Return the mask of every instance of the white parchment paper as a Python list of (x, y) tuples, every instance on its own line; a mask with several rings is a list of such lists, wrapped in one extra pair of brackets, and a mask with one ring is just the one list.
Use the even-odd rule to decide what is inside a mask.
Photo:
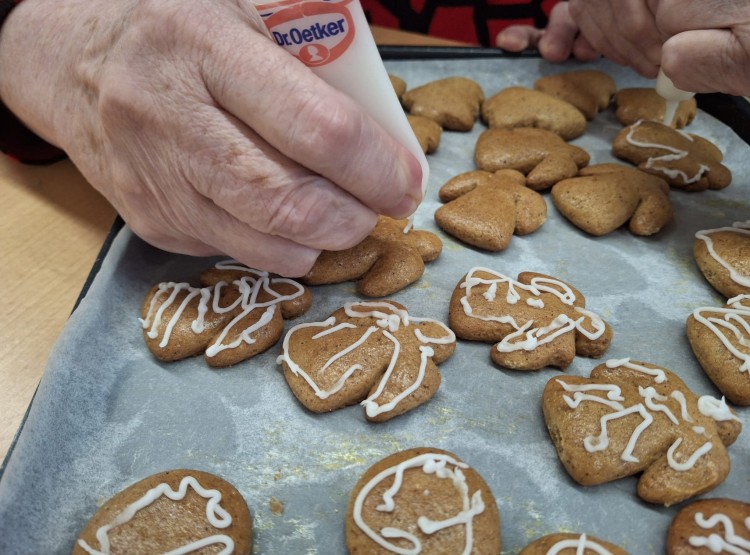
[[(490, 345), (459, 342), (454, 356), (440, 366), (444, 382), (434, 398), (418, 409), (385, 424), (368, 424), (358, 405), (322, 416), (306, 412), (291, 394), (275, 361), (280, 347), (230, 369), (211, 371), (200, 357), (166, 365), (155, 360), (145, 348), (138, 319), (142, 299), (153, 284), (163, 280), (190, 281), (215, 261), (167, 254), (144, 244), (126, 228), (119, 233), (88, 293), (57, 342), (25, 425), (0, 482), (0, 554), (69, 554), (80, 530), (103, 502), (128, 485), (151, 474), (176, 467), (212, 471), (233, 483), (245, 497), (254, 516), (256, 554), (345, 554), (344, 519), (350, 490), (368, 467), (389, 453), (416, 446), (433, 446), (452, 451), (482, 474), (495, 494), (502, 518), (503, 553), (515, 553), (541, 535), (558, 531), (586, 532), (617, 544), (633, 554), (663, 554), (667, 528), (677, 509), (644, 504), (635, 494), (636, 478), (626, 478), (603, 486), (584, 488), (575, 484), (561, 467), (543, 422), (539, 398), (546, 382), (560, 372), (551, 369), (520, 374), (496, 368), (489, 359)], [(549, 221), (533, 235), (514, 238), (506, 252), (488, 253), (462, 245), (436, 228), (433, 218), (440, 186), (455, 174), (474, 169), (473, 147), (482, 125), (467, 134), (444, 132), (438, 152), (430, 157), (432, 174), (427, 198), (417, 213), (416, 227), (437, 232), (444, 241), (444, 252), (417, 284), (391, 297), (407, 306), (412, 315), (446, 320), (451, 292), (465, 272), (479, 264), (514, 277), (521, 271), (539, 271), (567, 281), (584, 293), (588, 306), (614, 327), (614, 339), (606, 358), (630, 357), (673, 369), (697, 394), (719, 395), (693, 357), (685, 335), (685, 320), (696, 306), (720, 306), (724, 301), (705, 281), (692, 259), (693, 236), (698, 230), (723, 226), (750, 218), (747, 171), (750, 166), (750, 148), (726, 126), (703, 112), (687, 130), (704, 136), (721, 147), (735, 180), (726, 190), (700, 193), (671, 192), (677, 219), (654, 238), (639, 238), (622, 229), (602, 238), (589, 237), (558, 215), (547, 194)], [(537, 76), (573, 69), (577, 65), (555, 66), (533, 58), (480, 60), (392, 61), (386, 67), (413, 87), (443, 76), (460, 75), (478, 80), (488, 96), (510, 85), (532, 86)], [(750, 409), (737, 409), (746, 429), (729, 451), (734, 465), (726, 482), (705, 496), (750, 499)], [(621, 126), (609, 110), (590, 122), (585, 136), (573, 142), (589, 150), (593, 163), (612, 161), (609, 145)], [(313, 288), (314, 307), (298, 321), (321, 321), (345, 302), (358, 298), (353, 283)], [(585, 66), (607, 70), (622, 87), (652, 84), (628, 71), (602, 61)], [(566, 372), (586, 376), (598, 362), (578, 357)], [(273, 514), (271, 500), (283, 503), (283, 514)]]

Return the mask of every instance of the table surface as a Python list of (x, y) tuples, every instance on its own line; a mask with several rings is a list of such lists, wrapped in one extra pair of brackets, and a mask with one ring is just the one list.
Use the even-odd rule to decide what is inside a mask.
[[(43, 167), (25, 166), (0, 155), (0, 186), (4, 201), (0, 207), (0, 250), (3, 254), (0, 276), (10, 291), (0, 328), (0, 462), (4, 459), (22, 420), (43, 372), (52, 346), (64, 326), (116, 215), (115, 210), (82, 176), (69, 160)], [(381, 45), (462, 45), (455, 42), (373, 26), (374, 39)]]

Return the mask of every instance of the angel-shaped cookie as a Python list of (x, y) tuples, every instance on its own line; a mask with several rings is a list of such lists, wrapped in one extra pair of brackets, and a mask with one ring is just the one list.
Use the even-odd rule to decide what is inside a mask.
[(614, 79), (606, 73), (596, 70), (576, 70), (539, 78), (534, 84), (535, 89), (565, 101), (576, 107), (588, 120), (592, 120), (598, 113), (608, 107), (617, 89)]
[(731, 226), (712, 229), (701, 230), (696, 233), (693, 248), (694, 257), (700, 270), (708, 282), (719, 292), (728, 298), (743, 294), (750, 294), (750, 221), (736, 222)]
[(434, 261), (442, 252), (442, 242), (436, 235), (428, 231), (410, 229), (408, 220), (396, 220), (380, 215), (377, 225), (370, 235), (352, 248), (340, 251), (323, 251), (310, 271), (300, 281), (310, 285), (319, 285), (358, 280), (358, 292), (369, 297), (383, 297), (393, 294), (419, 279), (424, 272), (425, 262)]
[(483, 90), (477, 82), (464, 77), (446, 77), (406, 91), (401, 97), (402, 103), (410, 114), (426, 117), (438, 123), (444, 129), (458, 131), (470, 131), (477, 119), (484, 96)]
[(589, 163), (590, 157), (586, 151), (576, 146), (567, 143), (554, 133), (545, 129), (527, 128), (503, 129), (498, 128), (485, 131), (479, 137), (475, 146), (475, 162), (480, 169), (491, 172), (506, 169), (517, 170), (526, 176), (526, 186), (538, 191), (550, 188), (560, 180), (577, 175), (578, 171)]
[(642, 236), (654, 235), (673, 219), (673, 210), (669, 197), (669, 186), (663, 179), (637, 169), (618, 164), (599, 164), (583, 168), (577, 176), (560, 181), (553, 186), (551, 196), (555, 206), (568, 220), (581, 229), (595, 236), (600, 236), (610, 233), (628, 222), (631, 233)]
[(514, 370), (536, 370), (549, 366), (565, 369), (577, 354), (597, 358), (603, 355), (611, 342), (612, 330), (600, 317), (585, 308), (585, 299), (575, 288), (560, 280), (541, 274), (530, 272), (521, 273), (516, 280), (487, 268), (472, 268), (455, 289), (450, 304), (450, 326), (459, 338), (496, 343), (491, 351), (491, 358), (497, 365)]
[(707, 375), (720, 391), (733, 403), (745, 406), (750, 405), (750, 295), (740, 295), (727, 301), (726, 305), (720, 308), (702, 307), (695, 309), (688, 318), (686, 326), (687, 336), (694, 354)]
[(441, 379), (437, 365), (447, 359), (455, 349), (455, 335), (448, 327), (436, 320), (412, 317), (403, 306), (395, 301), (352, 302), (337, 310), (326, 321), (300, 324), (294, 327), (286, 334), (278, 361), (283, 367), (285, 377), (293, 393), (306, 408), (314, 412), (327, 412), (360, 402), (364, 406), (367, 419), (376, 422), (382, 422), (400, 415), (424, 403), (432, 397), (439, 387)]
[(682, 508), (673, 519), (668, 532), (666, 554), (671, 555), (693, 555), (716, 554), (738, 555), (750, 553), (750, 503), (726, 498), (714, 498), (695, 501)]
[(640, 120), (651, 120), (658, 121), (679, 129), (683, 128), (693, 121), (697, 113), (697, 102), (694, 96), (679, 103), (672, 122), (664, 122), (666, 111), (666, 100), (658, 94), (654, 88), (626, 88), (618, 91), (615, 96), (614, 101), (616, 108), (616, 118), (624, 125), (631, 125)]
[(568, 533), (561, 532), (544, 536), (538, 539), (521, 550), (518, 555), (628, 555), (626, 551), (615, 545), (586, 534)]
[(283, 321), (301, 315), (310, 307), (313, 299), (308, 289), (294, 280), (273, 276), (265, 272), (252, 269), (233, 260), (216, 263), (216, 267), (200, 275), (201, 287), (194, 287), (185, 282), (162, 282), (151, 289), (143, 303), (140, 320), (146, 344), (157, 359), (164, 361), (175, 361), (205, 352), (205, 358), (208, 364), (214, 367), (230, 366), (264, 351), (274, 345), (283, 334)]
[(662, 177), (673, 187), (689, 191), (702, 191), (708, 189), (723, 189), (731, 183), (732, 176), (730, 170), (722, 164), (723, 155), (719, 148), (709, 141), (697, 135), (686, 133), (658, 122), (641, 120), (623, 129), (614, 139), (612, 151), (615, 156), (637, 165), (639, 169)]
[(698, 397), (671, 371), (651, 364), (622, 359), (608, 361), (593, 368), (590, 378), (567, 375), (550, 379), (543, 393), (542, 403), (545, 421), (563, 466), (574, 480), (584, 486), (598, 485), (627, 476), (641, 474), (637, 488), (638, 494), (644, 501), (669, 506), (710, 490), (722, 482), (729, 473), (730, 463), (726, 447), (734, 442), (741, 430), (741, 422), (725, 403), (709, 396)]
[(464, 242), (474, 246), (492, 251), (504, 250), (509, 244), (514, 233), (518, 235), (526, 235), (539, 229), (546, 220), (547, 206), (543, 197), (538, 193), (526, 187), (524, 175), (514, 170), (501, 170), (494, 173), (478, 170), (461, 174), (448, 181), (439, 191), (440, 199), (446, 203), (435, 212), (435, 220), (443, 230)]

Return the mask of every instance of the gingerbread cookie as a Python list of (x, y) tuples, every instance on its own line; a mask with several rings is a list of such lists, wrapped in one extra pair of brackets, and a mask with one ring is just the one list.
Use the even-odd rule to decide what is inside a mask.
[(423, 116), (408, 115), (407, 118), (411, 127), (419, 142), (422, 149), (425, 154), (431, 154), (435, 152), (439, 145), (442, 132), (442, 128), (438, 123), (433, 120)]
[(563, 375), (549, 380), (543, 394), (542, 404), (545, 421), (563, 466), (574, 480), (584, 486), (598, 485), (631, 475), (641, 474), (637, 486), (638, 495), (645, 501), (669, 506), (713, 489), (725, 479), (731, 467), (726, 447), (734, 442), (741, 430), (741, 422), (726, 404), (709, 396), (698, 397), (671, 371), (651, 364), (622, 359), (608, 361), (593, 368), (590, 378)]
[(614, 79), (604, 72), (595, 70), (578, 70), (539, 78), (534, 85), (535, 89), (571, 104), (577, 108), (588, 120), (592, 120), (598, 113), (609, 106), (617, 89)]
[(492, 251), (504, 250), (509, 244), (513, 234), (525, 235), (537, 230), (546, 221), (547, 207), (545, 200), (540, 194), (526, 187), (523, 174), (513, 170), (501, 170), (493, 174), (482, 170), (464, 173), (449, 180), (440, 190), (440, 199), (447, 203), (435, 212), (435, 220), (444, 231), (464, 242), (474, 246)]
[(660, 176), (673, 187), (689, 191), (702, 191), (708, 189), (722, 189), (730, 185), (732, 177), (730, 170), (722, 164), (723, 154), (713, 143), (699, 136), (683, 132), (658, 122), (641, 120), (623, 129), (614, 139), (612, 152), (618, 157), (637, 165), (639, 169)]
[(732, 226), (698, 231), (695, 236), (693, 251), (696, 262), (700, 270), (708, 282), (723, 295), (728, 298), (743, 294), (750, 294), (750, 221), (746, 222), (736, 222)]
[(502, 129), (496, 128), (484, 131), (478, 138), (475, 148), (475, 162), (480, 169), (492, 172), (504, 169), (511, 169), (519, 171), (527, 176), (526, 186), (537, 191), (550, 188), (560, 180), (577, 175), (579, 168), (586, 166), (590, 159), (589, 154), (579, 147), (568, 144), (553, 132), (544, 129), (528, 128)]
[(598, 316), (585, 308), (585, 299), (576, 289), (562, 281), (542, 274), (527, 272), (519, 274), (517, 281), (492, 270), (481, 268), (472, 268), (455, 289), (450, 302), (450, 326), (461, 339), (496, 343), (491, 350), (491, 359), (498, 365), (513, 370), (536, 370), (549, 366), (565, 369), (577, 355), (598, 358), (607, 350), (612, 338), (612, 328)]
[(613, 544), (585, 534), (563, 533), (555, 533), (540, 538), (520, 551), (518, 555), (629, 555), (623, 549)]
[(418, 280), (424, 272), (425, 262), (431, 262), (438, 258), (442, 250), (442, 241), (432, 232), (411, 229), (408, 220), (395, 220), (381, 215), (373, 232), (360, 243), (349, 249), (338, 251), (323, 251), (310, 271), (300, 280), (309, 285), (319, 285), (358, 280), (358, 293), (370, 297), (382, 297), (390, 295)]
[(423, 116), (436, 121), (443, 129), (458, 131), (470, 131), (473, 127), (478, 116), (480, 107), (484, 99), (484, 94), (480, 85), (473, 80), (463, 77), (449, 77), (434, 81), (407, 91), (402, 97), (402, 102), (406, 109), (413, 115)]
[(693, 352), (707, 375), (720, 391), (733, 403), (745, 406), (750, 405), (750, 295), (740, 295), (730, 299), (723, 308), (701, 307), (694, 310), (687, 320), (687, 335)]
[(205, 353), (205, 359), (210, 366), (221, 367), (229, 366), (252, 357), (268, 349), (278, 341), (283, 333), (284, 319), (294, 318), (305, 312), (312, 304), (312, 297), (308, 289), (294, 280), (273, 276), (265, 272), (252, 269), (233, 260), (226, 260), (216, 264), (215, 268), (200, 275), (201, 287), (193, 287), (189, 283), (163, 282), (153, 287), (142, 304), (140, 321), (145, 341), (150, 351), (160, 360), (170, 362)]
[(666, 100), (658, 94), (654, 88), (626, 88), (618, 91), (615, 96), (616, 117), (623, 125), (628, 126), (633, 124), (640, 120), (648, 120), (660, 122), (679, 129), (683, 128), (694, 120), (697, 113), (697, 103), (694, 97), (679, 103), (672, 122), (664, 122), (666, 111)]
[(736, 555), (750, 553), (750, 503), (729, 499), (716, 498), (696, 501), (682, 508), (675, 517), (669, 529), (667, 540), (667, 555), (708, 555), (717, 554)]
[(455, 350), (455, 335), (448, 327), (436, 320), (412, 317), (402, 305), (393, 301), (349, 302), (324, 321), (301, 324), (292, 328), (284, 338), (282, 355), (277, 359), (283, 366), (285, 377), (293, 393), (306, 408), (317, 413), (327, 412), (361, 402), (368, 420), (382, 422), (402, 414), (424, 403), (432, 397), (439, 387), (441, 379), (437, 365), (447, 359)]
[(566, 140), (571, 140), (582, 135), (586, 128), (586, 118), (578, 109), (571, 104), (548, 94), (536, 90), (520, 87), (510, 87), (499, 92), (485, 101), (482, 106), (481, 113), (483, 121), (491, 128), (503, 128), (532, 127), (546, 129), (555, 133)]
[(204, 553), (230, 553), (238, 555), (249, 555), (252, 550), (252, 518), (243, 496), (231, 484), (212, 474), (194, 470), (172, 470), (150, 476), (130, 486), (106, 502), (91, 519), (81, 533), (72, 551), (72, 555), (82, 555), (118, 553), (193, 553), (199, 550)]
[(350, 554), (385, 555), (412, 553), (459, 553), (477, 555), (498, 555), (501, 549), (500, 516), (493, 494), (481, 476), (472, 468), (450, 452), (432, 448), (414, 448), (388, 456), (368, 469), (353, 489), (348, 506), (346, 522), (346, 542)]
[(629, 222), (629, 229), (634, 235), (649, 236), (658, 232), (673, 219), (673, 210), (669, 197), (669, 185), (659, 177), (620, 164), (600, 164), (583, 168), (576, 177), (564, 179), (553, 186), (551, 196), (555, 207), (572, 223), (589, 234), (600, 236), (608, 234)]
[(393, 74), (389, 74), (389, 78), (397, 97), (401, 100), (403, 96), (407, 89), (407, 83), (401, 78)]

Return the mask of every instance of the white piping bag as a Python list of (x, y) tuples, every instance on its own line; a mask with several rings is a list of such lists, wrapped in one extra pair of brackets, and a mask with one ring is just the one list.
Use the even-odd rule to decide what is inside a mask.
[(657, 77), (656, 86), (656, 91), (666, 102), (666, 107), (664, 121), (664, 125), (673, 126), (675, 115), (680, 102), (692, 98), (695, 93), (679, 89), (675, 86), (670, 78), (660, 69)]

